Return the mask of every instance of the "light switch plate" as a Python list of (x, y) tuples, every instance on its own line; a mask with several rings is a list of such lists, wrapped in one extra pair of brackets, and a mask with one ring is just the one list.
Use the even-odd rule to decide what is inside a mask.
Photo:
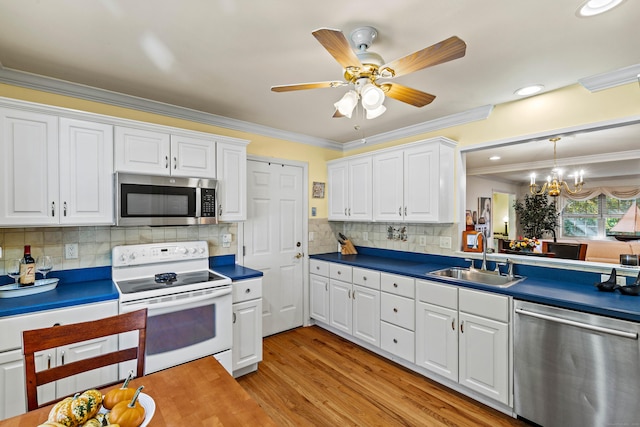
[(368, 241), (368, 232), (363, 232), (362, 235), (362, 237), (364, 241)]
[(446, 236), (442, 236), (440, 237), (439, 246), (442, 248), (451, 249), (452, 242), (451, 237)]
[(65, 244), (65, 259), (77, 259), (78, 257), (78, 244), (76, 243), (67, 243), (69, 244)]

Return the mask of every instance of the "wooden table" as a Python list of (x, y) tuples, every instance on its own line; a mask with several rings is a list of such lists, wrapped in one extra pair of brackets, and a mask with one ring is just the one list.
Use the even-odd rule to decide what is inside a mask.
[[(178, 426), (275, 426), (274, 422), (264, 411), (220, 364), (210, 356), (132, 380), (128, 387), (135, 388), (144, 385), (143, 392), (154, 399), (156, 407), (155, 413), (148, 427)], [(1, 427), (34, 427), (46, 421), (51, 407), (47, 406), (0, 422)], [(103, 393), (118, 386), (103, 388)]]

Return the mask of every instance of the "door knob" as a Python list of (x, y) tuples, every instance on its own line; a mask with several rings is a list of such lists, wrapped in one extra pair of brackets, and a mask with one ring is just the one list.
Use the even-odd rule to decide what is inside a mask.
[(297, 253), (295, 256), (296, 259), (299, 259), (303, 257), (303, 254), (301, 253)]

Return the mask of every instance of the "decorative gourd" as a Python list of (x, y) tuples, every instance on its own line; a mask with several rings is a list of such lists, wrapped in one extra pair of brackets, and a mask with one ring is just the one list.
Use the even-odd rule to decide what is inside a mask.
[(65, 427), (65, 425), (60, 423), (47, 421), (47, 422), (44, 423), (37, 426), (38, 427)]
[(141, 425), (145, 418), (145, 408), (137, 401), (139, 394), (144, 387), (145, 386), (139, 386), (130, 402), (124, 401), (118, 402), (111, 410), (108, 416), (110, 424), (118, 424), (122, 427), (137, 427)]
[(102, 394), (97, 390), (94, 389), (85, 391), (83, 394), (78, 393), (72, 397), (66, 398), (54, 405), (49, 414), (48, 421), (59, 423), (67, 427), (76, 427), (81, 425), (87, 420), (93, 417), (99, 411), (102, 401)]
[(106, 409), (112, 409), (117, 403), (121, 401), (125, 401), (129, 402), (137, 390), (126, 387), (133, 376), (133, 371), (130, 371), (121, 388), (110, 390), (104, 397), (102, 404)]

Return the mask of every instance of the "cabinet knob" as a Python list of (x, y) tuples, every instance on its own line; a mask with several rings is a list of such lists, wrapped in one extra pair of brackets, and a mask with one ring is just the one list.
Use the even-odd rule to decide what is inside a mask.
[(397, 283), (393, 283), (393, 287), (396, 288), (398, 287), (398, 284)]
[(249, 294), (251, 291), (250, 287), (249, 289), (248, 287), (245, 291), (245, 293)]
[(366, 281), (367, 279), (367, 277), (365, 276), (363, 276), (363, 281)]
[(398, 343), (397, 339), (394, 338), (393, 341), (396, 345)]
[(398, 312), (398, 309), (397, 308), (393, 308), (393, 312), (396, 313)]
[(63, 214), (66, 218), (67, 214), (67, 203), (65, 200), (63, 203)]
[(55, 215), (55, 202), (52, 202), (51, 205), (51, 216), (54, 217)]

